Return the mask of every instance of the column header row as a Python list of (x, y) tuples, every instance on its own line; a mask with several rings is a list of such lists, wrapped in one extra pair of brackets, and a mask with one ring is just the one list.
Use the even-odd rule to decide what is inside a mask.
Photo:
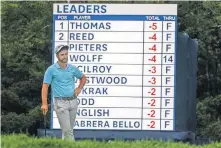
[(61, 14), (59, 15), (53, 15), (53, 19), (56, 20), (77, 20), (82, 21), (93, 20), (108, 21), (112, 20), (121, 21), (177, 21), (177, 16), (173, 15), (140, 15), (85, 15), (80, 15), (76, 14), (72, 15)]

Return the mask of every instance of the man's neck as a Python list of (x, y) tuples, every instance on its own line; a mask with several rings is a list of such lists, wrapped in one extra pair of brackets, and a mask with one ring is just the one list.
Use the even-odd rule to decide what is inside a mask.
[(63, 63), (58, 61), (59, 66), (63, 69), (65, 69), (67, 67), (67, 63)]

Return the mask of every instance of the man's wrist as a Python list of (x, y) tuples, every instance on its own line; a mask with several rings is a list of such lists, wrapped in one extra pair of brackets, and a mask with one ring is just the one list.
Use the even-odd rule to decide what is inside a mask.
[(78, 86), (77, 88), (81, 90), (82, 88)]

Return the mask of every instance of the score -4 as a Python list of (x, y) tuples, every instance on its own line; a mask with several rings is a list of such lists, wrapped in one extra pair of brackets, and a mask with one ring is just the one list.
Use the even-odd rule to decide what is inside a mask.
[(149, 39), (153, 39), (155, 42), (157, 39), (156, 33), (154, 33), (152, 37), (149, 37)]
[(156, 49), (156, 44), (154, 44), (151, 49), (150, 47), (149, 50), (152, 50), (156, 52), (157, 48)]
[(155, 63), (156, 61), (156, 55), (155, 55), (150, 59), (147, 60), (152, 61)]

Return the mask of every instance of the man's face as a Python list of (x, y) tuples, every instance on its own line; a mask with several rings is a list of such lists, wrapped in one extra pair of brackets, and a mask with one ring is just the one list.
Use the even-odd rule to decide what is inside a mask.
[(67, 51), (66, 49), (61, 51), (56, 55), (57, 57), (59, 62), (63, 63), (67, 63), (68, 59), (68, 49)]

